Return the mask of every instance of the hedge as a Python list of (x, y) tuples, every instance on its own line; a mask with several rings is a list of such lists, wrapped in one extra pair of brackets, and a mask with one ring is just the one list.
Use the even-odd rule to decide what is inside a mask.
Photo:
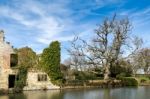
[(123, 86), (138, 86), (138, 80), (136, 78), (132, 77), (122, 77), (121, 79), (120, 77), (121, 83), (122, 81)]

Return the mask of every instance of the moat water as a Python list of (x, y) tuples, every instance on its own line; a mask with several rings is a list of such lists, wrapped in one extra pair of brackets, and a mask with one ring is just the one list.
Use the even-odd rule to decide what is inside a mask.
[(144, 86), (142, 87), (136, 87), (138, 88), (132, 87), (117, 88), (105, 89), (98, 88), (90, 89), (72, 89), (58, 90), (41, 91), (26, 91), (22, 94), (11, 94), (4, 96), (0, 96), (0, 99), (150, 99), (150, 86)]

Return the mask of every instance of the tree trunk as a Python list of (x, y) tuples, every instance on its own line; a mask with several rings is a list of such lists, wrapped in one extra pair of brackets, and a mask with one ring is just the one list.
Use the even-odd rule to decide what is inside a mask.
[(109, 65), (105, 66), (104, 79), (105, 80), (109, 80), (110, 70), (109, 71), (109, 66), (107, 66)]

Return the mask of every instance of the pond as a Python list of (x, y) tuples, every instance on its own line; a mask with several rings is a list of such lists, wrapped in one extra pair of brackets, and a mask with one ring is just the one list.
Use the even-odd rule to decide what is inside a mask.
[(150, 99), (150, 86), (144, 86), (142, 87), (136, 87), (138, 88), (132, 87), (115, 88), (107, 89), (96, 88), (92, 89), (72, 89), (58, 90), (41, 91), (26, 91), (22, 94), (12, 94), (5, 96), (0, 96), (0, 99)]

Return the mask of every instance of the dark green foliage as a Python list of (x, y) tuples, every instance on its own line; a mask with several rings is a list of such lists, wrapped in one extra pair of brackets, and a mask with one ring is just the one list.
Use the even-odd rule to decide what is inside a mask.
[(132, 77), (123, 77), (119, 79), (122, 81), (123, 86), (138, 86), (138, 82), (136, 78)]
[(67, 84), (65, 85), (70, 86), (83, 86), (85, 82), (86, 81), (80, 80), (71, 80), (67, 81)]
[(80, 80), (84, 81), (91, 80), (103, 79), (103, 77), (96, 76), (98, 75), (91, 72), (83, 71), (77, 71), (74, 73), (75, 77), (76, 80)]
[(23, 67), (20, 67), (18, 73), (15, 83), (15, 87), (14, 90), (16, 93), (21, 92), (22, 92), (23, 88), (26, 84), (27, 74), (27, 68)]
[(115, 79), (116, 76), (122, 74), (120, 75), (124, 74), (124, 77), (130, 77), (132, 74), (132, 70), (130, 65), (127, 61), (123, 60), (119, 60), (115, 65), (113, 65), (110, 67), (111, 77), (114, 77)]
[(94, 74), (94, 77), (97, 78), (104, 78), (104, 73), (103, 75), (104, 71), (102, 67), (98, 67), (100, 68), (95, 68), (94, 72), (93, 70)]
[(119, 79), (127, 76), (126, 75), (125, 73), (121, 73), (117, 75), (116, 78)]
[(77, 71), (76, 73), (75, 71), (75, 79), (78, 80), (86, 80), (86, 77), (84, 76), (86, 76), (84, 72)]
[(81, 80), (85, 81), (88, 80), (92, 80), (103, 79), (102, 68), (94, 68), (88, 71), (77, 71), (77, 69), (74, 73), (76, 81), (77, 80)]
[(146, 78), (142, 78), (140, 81), (140, 83), (144, 83), (148, 80)]
[(49, 76), (52, 82), (54, 82), (56, 85), (56, 83), (60, 83), (61, 82), (60, 79), (62, 79), (62, 75), (60, 69), (60, 52), (61, 48), (60, 47), (60, 43), (57, 41), (53, 41), (49, 46), (48, 48), (45, 48), (41, 56), (41, 65), (43, 69)]
[(114, 67), (111, 67), (110, 72), (111, 70), (111, 77), (117, 77), (117, 75), (124, 74), (125, 77), (130, 77), (132, 74), (132, 69), (129, 67), (116, 66), (112, 66)]

